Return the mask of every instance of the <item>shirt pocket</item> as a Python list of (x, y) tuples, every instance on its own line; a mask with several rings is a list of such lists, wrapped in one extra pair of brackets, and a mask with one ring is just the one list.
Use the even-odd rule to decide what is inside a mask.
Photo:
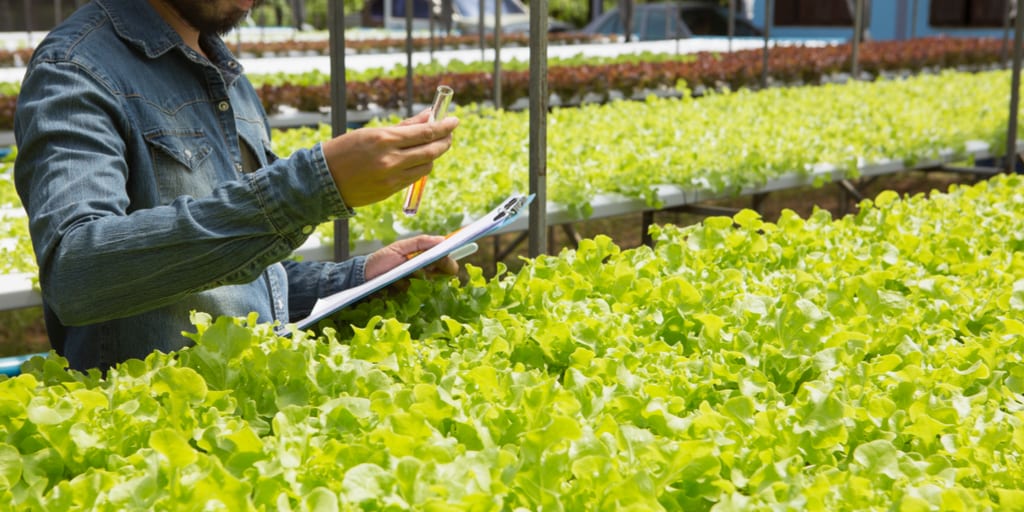
[(250, 163), (251, 168), (245, 171), (252, 171), (265, 166), (276, 160), (270, 150), (270, 143), (268, 138), (259, 131), (249, 130), (245, 130), (243, 126), (239, 126), (239, 132), (240, 142), (242, 146), (239, 150), (243, 151), (243, 162), (247, 161), (244, 156), (246, 153), (256, 160)]
[(217, 175), (213, 166), (213, 146), (203, 132), (182, 130), (170, 131), (163, 130), (145, 135), (151, 155), (156, 182), (162, 202), (166, 204), (181, 196), (187, 196), (198, 198), (210, 195), (217, 183)]

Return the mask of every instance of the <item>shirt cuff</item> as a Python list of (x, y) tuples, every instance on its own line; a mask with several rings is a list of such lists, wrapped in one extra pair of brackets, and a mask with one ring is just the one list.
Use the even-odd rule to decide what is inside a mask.
[(355, 256), (343, 262), (334, 264), (328, 264), (325, 268), (325, 273), (322, 279), (322, 287), (320, 293), (320, 297), (326, 296), (346, 290), (364, 284), (366, 281), (365, 276), (366, 256)]
[(329, 170), (320, 143), (311, 148), (298, 150), (289, 157), (275, 162), (259, 171), (246, 175), (254, 190), (263, 211), (276, 232), (285, 238), (292, 247), (300, 247), (319, 224), (340, 218), (354, 217), (355, 211), (347, 206), (339, 193)]
[(328, 220), (334, 220), (337, 218), (346, 218), (355, 216), (355, 211), (346, 205), (330, 172), (329, 166), (323, 152), (322, 143), (318, 143), (312, 148), (314, 155), (313, 162), (318, 177), (324, 190), (331, 190), (334, 192), (333, 197), (334, 206), (332, 210), (338, 213), (332, 215)]

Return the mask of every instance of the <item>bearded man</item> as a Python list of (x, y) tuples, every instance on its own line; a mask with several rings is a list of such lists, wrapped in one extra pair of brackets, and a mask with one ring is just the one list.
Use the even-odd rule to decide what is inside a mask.
[[(93, 0), (55, 28), (35, 50), (21, 88), (14, 122), (18, 153), (14, 169), (17, 189), (28, 215), (42, 292), (45, 321), (51, 345), (77, 369), (106, 368), (130, 358), (143, 358), (155, 349), (167, 352), (187, 346), (191, 311), (242, 317), (256, 311), (261, 319), (282, 326), (309, 313), (316, 299), (361, 283), (402, 263), (407, 254), (429, 248), (444, 238), (428, 235), (399, 241), (372, 254), (340, 262), (298, 262), (287, 259), (323, 221), (354, 215), (354, 208), (382, 200), (430, 172), (433, 161), (449, 149), (457, 118), (429, 124), (426, 111), (393, 127), (354, 130), (279, 159), (271, 150), (269, 124), (257, 94), (221, 38), (247, 16), (260, 0)], [(442, 272), (455, 272), (455, 262), (443, 259)]]

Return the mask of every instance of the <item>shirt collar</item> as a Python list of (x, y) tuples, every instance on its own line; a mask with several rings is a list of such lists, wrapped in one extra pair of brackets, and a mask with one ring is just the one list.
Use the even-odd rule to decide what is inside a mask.
[(162, 18), (146, 0), (95, 0), (107, 14), (117, 34), (123, 39), (139, 48), (150, 58), (155, 58), (178, 46), (184, 46), (183, 40)]
[[(128, 43), (136, 46), (150, 58), (156, 58), (176, 48), (180, 48), (187, 53), (188, 49), (178, 33), (171, 28), (146, 0), (95, 0), (107, 14), (117, 34)], [(229, 83), (241, 73), (241, 68), (221, 38), (215, 35), (200, 35), (200, 41), (212, 62), (225, 73), (225, 77)]]

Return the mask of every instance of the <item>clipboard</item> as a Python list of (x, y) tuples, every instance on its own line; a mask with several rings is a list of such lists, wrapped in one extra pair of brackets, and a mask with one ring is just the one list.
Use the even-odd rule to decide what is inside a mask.
[(440, 259), (473, 243), (480, 238), (490, 234), (513, 221), (533, 200), (534, 195), (515, 194), (509, 197), (487, 214), (448, 235), (443, 242), (420, 253), (394, 268), (360, 285), (317, 300), (309, 316), (293, 323), (299, 329), (307, 329), (325, 317), (334, 313)]

